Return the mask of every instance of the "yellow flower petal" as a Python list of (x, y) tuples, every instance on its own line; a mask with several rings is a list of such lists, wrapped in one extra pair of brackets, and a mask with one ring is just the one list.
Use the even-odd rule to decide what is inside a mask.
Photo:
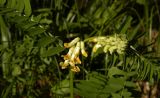
[(102, 41), (106, 39), (106, 37), (102, 36), (98, 36), (100, 37), (94, 37), (94, 38), (89, 41), (91, 42), (95, 42)]
[(82, 48), (81, 52), (83, 56), (88, 57), (88, 56), (87, 52), (83, 49)]
[(81, 52), (83, 56), (87, 57), (88, 55), (85, 50), (84, 42), (82, 40), (81, 42)]
[(105, 45), (105, 46), (103, 50), (105, 53), (108, 52), (108, 51), (110, 47), (109, 45)]
[(65, 60), (63, 64), (63, 62), (60, 62), (60, 65), (62, 69), (68, 68), (67, 67), (69, 64), (69, 60)]
[(96, 44), (93, 48), (93, 52), (96, 52), (98, 49), (99, 48), (103, 46), (99, 44)]
[(79, 54), (80, 49), (81, 45), (79, 41), (76, 46), (76, 50), (75, 48), (74, 53), (75, 55)]
[(73, 61), (74, 61), (75, 58), (79, 55), (80, 49), (80, 42), (78, 42), (74, 50), (74, 52), (73, 52), (70, 60)]
[(70, 48), (69, 43), (64, 43), (64, 47), (67, 48), (69, 48), (69, 46)]
[(70, 59), (70, 56), (68, 54), (66, 55), (61, 56), (65, 59), (63, 60), (67, 60)]
[(74, 67), (75, 66), (75, 62), (74, 61), (70, 61), (69, 63), (71, 67)]
[(65, 55), (61, 56), (65, 58), (63, 59), (66, 60), (70, 59), (75, 47), (71, 47), (69, 50), (69, 52)]
[(71, 47), (77, 43), (77, 42), (81, 39), (78, 37), (72, 40), (72, 41), (68, 43), (64, 43), (64, 47), (67, 48)]
[(111, 54), (118, 48), (115, 46), (111, 46), (109, 49), (110, 54)]
[(75, 66), (71, 68), (71, 71), (76, 72), (80, 72), (80, 68), (77, 66)]
[(80, 45), (81, 49), (84, 49), (85, 47), (83, 40), (82, 42), (81, 40)]
[(81, 64), (81, 59), (80, 61), (79, 57), (76, 57), (74, 62), (77, 64)]

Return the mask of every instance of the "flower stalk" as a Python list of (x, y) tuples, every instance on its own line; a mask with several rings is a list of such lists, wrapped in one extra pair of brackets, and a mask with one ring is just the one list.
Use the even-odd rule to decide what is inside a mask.
[(74, 94), (73, 83), (74, 74), (73, 71), (70, 70), (70, 74), (69, 72), (70, 76), (70, 98), (74, 98)]

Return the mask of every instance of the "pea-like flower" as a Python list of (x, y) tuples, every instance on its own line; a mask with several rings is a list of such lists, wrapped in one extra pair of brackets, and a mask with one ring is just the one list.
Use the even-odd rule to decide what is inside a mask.
[(64, 60), (70, 59), (75, 48), (76, 47), (72, 47), (68, 50), (70, 51), (65, 55), (62, 55), (63, 58), (64, 56)]
[(110, 47), (110, 45), (105, 45), (103, 50), (106, 54), (107, 53)]
[[(79, 57), (80, 53), (81, 54), (85, 57), (89, 56), (88, 55), (86, 51), (85, 50), (85, 45), (83, 41), (80, 41), (80, 38), (78, 37), (72, 40), (72, 41), (68, 43), (64, 43), (64, 47), (69, 49), (68, 53), (66, 55), (62, 55), (62, 56), (64, 60), (64, 62), (60, 62), (60, 65), (62, 69), (66, 69), (66, 68), (70, 67), (71, 71), (75, 72), (79, 72), (80, 70), (80, 68), (75, 64), (80, 64), (82, 63)], [(94, 47), (93, 47), (92, 51), (95, 52), (100, 48), (102, 48), (104, 53), (108, 53), (113, 54), (115, 52), (117, 52), (119, 54), (123, 54), (127, 45), (127, 41), (126, 37), (123, 37), (125, 36), (115, 34), (114, 36), (103, 36), (90, 38), (88, 41), (91, 42), (95, 43)]]
[(77, 42), (76, 46), (72, 54), (71, 59), (73, 62), (75, 58), (79, 55), (80, 49), (80, 42)]
[(78, 37), (72, 40), (72, 41), (68, 43), (64, 43), (64, 47), (67, 48), (69, 48), (69, 50), (67, 54), (66, 55), (62, 55), (62, 56), (64, 60), (64, 62), (60, 62), (60, 65), (62, 69), (67, 69), (65, 68), (70, 67), (71, 71), (75, 72), (79, 72), (80, 70), (81, 69), (77, 66), (75, 65), (77, 64), (81, 64), (81, 61), (79, 57), (79, 56), (81, 52), (83, 56), (87, 57), (88, 55), (86, 51), (85, 50), (84, 42), (79, 40), (81, 39)]
[(95, 37), (89, 41), (93, 42), (97, 42), (103, 40), (107, 39), (106, 38), (105, 36), (97, 36), (99, 37)]
[(71, 71), (76, 72), (80, 72), (80, 70), (78, 66), (75, 66), (71, 68)]
[(125, 49), (127, 45), (127, 39), (123, 36), (121, 35), (117, 35), (117, 34), (113, 36), (109, 36), (105, 37), (105, 36), (96, 37), (90, 40), (91, 41), (96, 43), (93, 48), (93, 52), (95, 52), (99, 49), (97, 48), (103, 48), (103, 50), (106, 54), (108, 51), (111, 55), (113, 52), (117, 52), (119, 54), (123, 54)]
[(67, 68), (69, 64), (69, 60), (65, 60), (64, 62), (60, 62), (60, 65), (62, 69), (63, 69)]
[(100, 44), (95, 44), (92, 50), (94, 52), (95, 52), (101, 47), (103, 46)]
[(74, 46), (80, 39), (79, 37), (78, 37), (74, 39), (69, 43), (64, 43), (64, 47), (67, 48)]
[(86, 51), (85, 50), (85, 46), (83, 41), (81, 41), (81, 52), (83, 56), (88, 57), (88, 55)]

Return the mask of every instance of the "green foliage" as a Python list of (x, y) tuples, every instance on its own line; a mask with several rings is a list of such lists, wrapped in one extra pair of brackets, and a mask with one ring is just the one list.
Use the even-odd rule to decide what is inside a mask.
[(61, 52), (66, 52), (66, 50), (63, 46), (63, 40), (65, 43), (77, 37), (81, 38), (85, 42), (92, 37), (103, 36), (108, 36), (116, 34), (125, 35), (128, 41), (127, 46), (123, 54), (114, 53), (110, 54), (108, 52), (104, 53), (102, 49), (98, 49), (94, 54), (91, 50), (93, 47), (94, 43), (86, 43), (86, 51), (88, 51), (88, 58), (79, 57), (82, 59), (82, 64), (77, 66), (79, 66), (81, 70), (72, 80), (76, 80), (81, 82), (74, 82), (74, 93), (83, 97), (90, 98), (135, 98), (140, 96), (138, 90), (136, 90), (135, 82), (139, 80), (144, 80), (157, 83), (160, 78), (159, 55), (160, 57), (159, 44), (160, 40), (159, 35), (159, 24), (160, 20), (159, 15), (158, 0), (81, 0), (0, 0), (0, 63), (0, 90), (2, 98), (20, 98), (25, 97), (29, 98), (48, 97), (60, 98), (67, 97), (71, 91), (69, 90), (69, 86), (72, 86), (68, 79), (68, 70), (60, 71), (59, 62), (61, 62), (60, 56)]
[(52, 90), (53, 93), (60, 95), (64, 95), (69, 94), (70, 91), (69, 86), (69, 80), (66, 79), (57, 84), (53, 86), (51, 90)]
[(132, 92), (130, 91), (136, 91), (136, 85), (135, 83), (130, 81), (129, 79), (133, 74), (131, 75), (130, 73), (122, 71), (122, 70), (115, 68), (117, 67), (113, 67), (108, 70), (108, 76), (110, 77), (107, 77), (104, 75), (97, 73), (98, 72), (89, 73), (87, 77), (87, 80), (81, 80), (79, 84), (78, 82), (76, 85), (75, 92), (80, 95), (85, 97), (86, 98), (98, 98), (96, 97), (103, 98), (121, 98), (133, 98)]
[[(56, 69), (58, 65), (54, 63), (57, 62), (56, 55), (58, 55), (62, 50), (63, 52), (62, 42), (59, 38), (50, 34), (51, 33), (47, 31), (49, 28), (49, 24), (51, 23), (48, 23), (49, 19), (46, 21), (43, 20), (47, 18), (42, 17), (40, 16), (44, 14), (41, 14), (37, 16), (31, 15), (32, 12), (30, 2), (29, 0), (7, 0), (6, 3), (5, 3), (1, 1), (2, 6), (0, 26), (1, 26), (1, 39), (2, 37), (1, 44), (1, 59), (2, 63), (1, 64), (2, 71), (3, 71), (1, 75), (1, 81), (3, 80), (4, 81), (1, 87), (1, 97), (5, 98), (12, 97), (30, 97), (34, 98), (44, 94), (45, 92), (46, 94), (51, 87), (51, 84), (56, 82), (58, 80), (56, 75), (57, 73)], [(44, 91), (44, 86), (47, 91)]]

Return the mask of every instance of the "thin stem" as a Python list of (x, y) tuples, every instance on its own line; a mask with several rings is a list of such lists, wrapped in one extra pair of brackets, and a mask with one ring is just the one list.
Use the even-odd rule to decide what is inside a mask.
[(74, 98), (73, 83), (74, 74), (70, 69), (70, 98)]
[(59, 79), (61, 81), (62, 80), (61, 77), (60, 69), (57, 61), (56, 57), (53, 58), (55, 63), (57, 67)]

